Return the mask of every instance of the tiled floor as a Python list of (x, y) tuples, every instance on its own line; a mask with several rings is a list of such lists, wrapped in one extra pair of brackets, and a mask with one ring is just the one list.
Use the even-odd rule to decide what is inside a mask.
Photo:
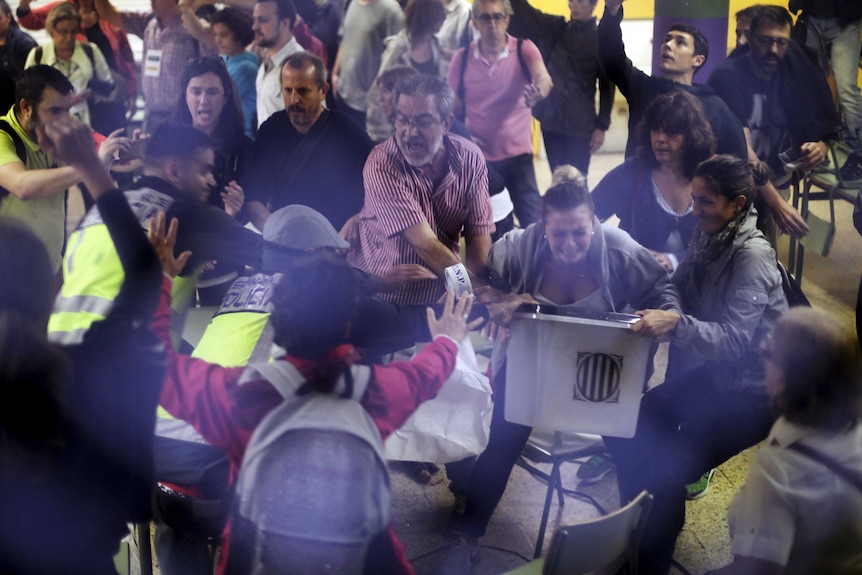
[[(438, 473), (428, 485), (419, 485), (403, 472), (398, 464), (392, 464), (392, 516), (394, 528), (405, 544), (407, 553), (419, 575), (448, 575), (458, 573), (489, 575), (504, 573), (531, 558), (538, 530), (546, 487), (520, 467), (514, 469), (502, 501), (491, 521), (488, 534), (481, 542), (481, 562), (471, 570), (462, 549), (446, 537), (448, 520), (454, 501), (446, 486), (445, 472)], [(706, 497), (687, 503), (686, 526), (679, 539), (675, 559), (692, 574), (700, 574), (730, 562), (726, 515), (729, 502), (744, 480), (755, 447), (738, 455), (717, 470)], [(814, 306), (826, 309), (853, 322), (856, 291), (862, 271), (862, 260), (859, 256), (862, 239), (853, 229), (851, 221), (852, 205), (837, 204), (838, 232), (832, 252), (826, 259), (807, 254), (803, 286)], [(567, 497), (565, 507), (560, 508), (553, 502), (545, 545), (546, 551), (555, 527), (598, 515), (592, 505)], [(618, 498), (615, 477), (612, 473), (599, 483), (582, 489), (607, 509), (618, 508)], [(594, 157), (590, 180), (593, 185), (623, 158), (618, 154), (601, 154)], [(577, 487), (576, 464), (565, 464), (563, 468), (563, 482), (568, 489)], [(541, 189), (545, 189), (549, 180), (547, 164), (538, 160), (537, 171)], [(816, 204), (812, 210), (826, 215), (826, 205)], [(780, 250), (782, 258), (786, 257), (786, 240)]]

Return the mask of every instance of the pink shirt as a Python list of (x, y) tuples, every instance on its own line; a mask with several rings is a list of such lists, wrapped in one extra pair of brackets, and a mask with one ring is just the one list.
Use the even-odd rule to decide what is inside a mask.
[[(523, 73), (517, 54), (517, 39), (509, 35), (507, 47), (496, 62), (488, 62), (479, 50), (479, 40), (473, 42), (466, 50), (470, 56), (464, 73), (464, 92), (466, 125), (471, 134), (483, 142), (485, 158), (489, 161), (497, 161), (532, 152), (531, 129), (531, 109), (525, 104), (524, 91), (529, 82)], [(448, 83), (457, 94), (460, 81), (461, 60), (466, 56), (463, 48), (453, 57), (448, 74)], [(523, 58), (528, 68), (543, 59), (536, 45), (528, 40), (524, 40), (521, 49)]]
[[(360, 247), (351, 249), (348, 262), (367, 272), (380, 275), (399, 264), (426, 264), (400, 232), (423, 221), (428, 223), (440, 242), (457, 255), (460, 251), (460, 239), (462, 228), (466, 238), (492, 234), (494, 227), (488, 190), (487, 167), (479, 149), (473, 143), (454, 135), (447, 135), (443, 141), (448, 153), (448, 171), (437, 186), (418, 169), (406, 163), (392, 136), (373, 149), (364, 167), (365, 202), (358, 219)], [(446, 288), (442, 279), (412, 282), (397, 291), (382, 295), (385, 300), (400, 304), (427, 304), (435, 302)]]

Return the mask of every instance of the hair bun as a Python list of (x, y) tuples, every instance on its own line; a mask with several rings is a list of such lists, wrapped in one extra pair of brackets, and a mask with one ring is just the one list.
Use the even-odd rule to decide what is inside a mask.
[(750, 162), (749, 166), (751, 169), (755, 185), (758, 186), (762, 186), (768, 183), (770, 179), (770, 171), (767, 165), (762, 162), (759, 161), (755, 162)]
[(551, 186), (554, 186), (563, 183), (571, 183), (583, 187), (587, 185), (585, 176), (576, 168), (569, 164), (564, 164), (557, 167), (552, 173)]

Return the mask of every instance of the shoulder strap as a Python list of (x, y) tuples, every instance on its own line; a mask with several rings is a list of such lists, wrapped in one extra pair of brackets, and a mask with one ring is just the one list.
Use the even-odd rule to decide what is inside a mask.
[[(16, 154), (22, 163), (26, 166), (27, 157), (25, 144), (18, 134), (6, 120), (0, 119), (0, 131), (4, 132), (10, 136), (15, 146)], [(0, 200), (5, 198), (11, 193), (6, 189), (0, 186)]]
[(43, 54), (43, 50), (42, 46), (37, 46), (34, 55), (35, 64), (39, 65), (42, 61)]
[(521, 70), (528, 83), (532, 82), (531, 74), (522, 53), (522, 47), (524, 40), (521, 38), (517, 38), (517, 55)]
[(459, 71), (459, 81), (456, 96), (460, 99), (463, 104), (464, 100), (465, 90), (464, 81), (465, 73), (470, 52), (471, 44), (468, 44), (463, 50), (462, 60), (461, 61)]
[(86, 42), (81, 43), (82, 48), (87, 56), (93, 69), (93, 74), (95, 77), (95, 65), (93, 48), (90, 44)]
[(320, 143), (332, 124), (335, 112), (330, 111), (319, 120), (322, 124), (319, 129), (303, 137), (282, 169), (279, 177), (272, 182), (278, 185), (280, 189), (288, 190), (294, 179), (299, 173), (301, 168)]
[(18, 134), (14, 129), (6, 120), (0, 119), (0, 131), (4, 132), (10, 136), (15, 146), (16, 154), (22, 163), (26, 164), (27, 157), (25, 144)]
[(862, 492), (862, 477), (855, 474), (847, 468), (820, 452), (810, 447), (797, 442), (789, 446), (789, 448), (804, 455), (828, 468), (834, 473), (848, 482)]
[[(252, 367), (277, 389), (283, 398), (287, 399), (295, 395), (302, 395), (304, 386), (307, 382), (305, 378), (296, 367), (287, 361), (255, 363)], [(345, 370), (343, 377), (345, 385), (343, 390), (338, 395), (344, 398), (354, 398), (357, 402), (363, 397), (370, 379), (371, 371), (368, 366), (354, 366)]]

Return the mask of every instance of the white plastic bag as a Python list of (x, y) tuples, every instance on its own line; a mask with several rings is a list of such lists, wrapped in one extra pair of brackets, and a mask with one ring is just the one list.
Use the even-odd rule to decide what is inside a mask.
[(396, 431), (386, 440), (385, 447), (386, 458), (391, 460), (428, 462), (441, 464), (460, 460), (483, 452), (488, 443), (492, 405), (490, 384), (487, 377), (479, 371), (477, 359), (469, 338), (465, 338), (460, 344), (455, 369), (435, 399), (426, 402)]

